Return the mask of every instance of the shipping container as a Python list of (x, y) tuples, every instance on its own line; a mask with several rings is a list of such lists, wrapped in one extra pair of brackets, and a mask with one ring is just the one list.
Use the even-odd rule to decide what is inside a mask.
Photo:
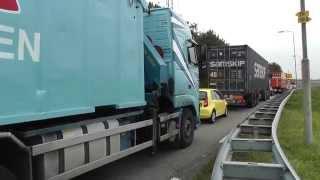
[(185, 148), (193, 143), (194, 131), (199, 122), (198, 71), (196, 53), (189, 25), (169, 8), (149, 9), (145, 0), (92, 0), (88, 1), (70, 0), (53, 0), (3, 1), (0, 0), (0, 80), (1, 84), (0, 103), (0, 180), (51, 180), (70, 179), (137, 152), (150, 148), (154, 154), (159, 144), (166, 141), (176, 147)]
[[(10, 46), (1, 48), (1, 51), (9, 53), (13, 55), (12, 59), (1, 56), (0, 75), (1, 87), (0, 100), (0, 125), (40, 120), (65, 116), (95, 112), (95, 107), (103, 107), (128, 108), (146, 105), (144, 90), (144, 83), (143, 16), (142, 7), (134, 8), (128, 5), (127, 1), (108, 1), (104, 2), (88, 1), (79, 3), (75, 1), (67, 1), (62, 4), (58, 1), (49, 1), (41, 2), (34, 0), (30, 1), (21, 1), (20, 7), (22, 8), (20, 14), (0, 13), (0, 29), (1, 37), (12, 39), (14, 43)], [(130, 92), (127, 92), (126, 87), (130, 87)], [(4, 30), (13, 30), (9, 32)], [(18, 48), (18, 51), (12, 50)]]
[(268, 98), (270, 94), (269, 89), (268, 61), (247, 45), (240, 46), (210, 47), (204, 47), (205, 50), (202, 50), (202, 61), (200, 69), (200, 80), (202, 88), (210, 88), (217, 89), (223, 93), (231, 105), (244, 105), (253, 106), (258, 103), (259, 99), (264, 100)]

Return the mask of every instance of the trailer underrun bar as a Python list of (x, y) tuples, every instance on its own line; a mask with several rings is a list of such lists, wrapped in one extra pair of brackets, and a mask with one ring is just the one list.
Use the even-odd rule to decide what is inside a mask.
[[(273, 99), (266, 102), (262, 108), (260, 108), (255, 112), (250, 115), (234, 130), (225, 138), (218, 155), (212, 173), (212, 180), (227, 180), (244, 179), (267, 180), (301, 180), (290, 164), (280, 146), (277, 136), (277, 129), (280, 118), (285, 105), (294, 91), (291, 91), (278, 95)], [(272, 153), (272, 162), (246, 162), (233, 157), (237, 153), (243, 153), (243, 152), (247, 153), (258, 152)]]

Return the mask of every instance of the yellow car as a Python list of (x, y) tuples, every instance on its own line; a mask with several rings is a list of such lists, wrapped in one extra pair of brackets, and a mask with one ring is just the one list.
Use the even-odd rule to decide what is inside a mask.
[(226, 101), (223, 97), (221, 93), (215, 89), (200, 89), (199, 95), (200, 101), (200, 118), (203, 119), (210, 119), (213, 124), (215, 122), (217, 117), (222, 116), (227, 116), (228, 114), (228, 109), (227, 107), (228, 105)]

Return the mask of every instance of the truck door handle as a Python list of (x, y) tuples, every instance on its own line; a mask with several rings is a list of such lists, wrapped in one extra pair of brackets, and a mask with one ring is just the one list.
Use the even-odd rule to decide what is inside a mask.
[(193, 88), (192, 87), (189, 83), (188, 88), (189, 89)]

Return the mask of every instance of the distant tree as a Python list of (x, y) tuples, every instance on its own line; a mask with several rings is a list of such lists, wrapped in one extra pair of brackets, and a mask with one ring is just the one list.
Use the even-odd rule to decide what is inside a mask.
[(208, 30), (207, 32), (200, 32), (196, 38), (195, 40), (201, 45), (214, 46), (224, 46), (228, 44), (218, 35), (212, 30)]
[(206, 63), (205, 52), (205, 48), (203, 48), (201, 47), (208, 46), (224, 46), (229, 45), (223, 39), (212, 30), (209, 30), (205, 32), (202, 32), (198, 30), (198, 24), (196, 23), (188, 23), (190, 27), (193, 38), (199, 45), (198, 49), (198, 53), (199, 67), (200, 67), (199, 71), (200, 87), (208, 87), (208, 80), (207, 82), (208, 75), (204, 70), (203, 72), (201, 67)]
[(202, 32), (198, 30), (198, 24), (196, 23), (189, 23), (190, 28), (194, 39), (200, 44), (198, 45), (204, 46), (202, 45), (211, 46), (224, 46), (228, 44), (212, 30), (209, 30), (205, 32)]
[(151, 2), (149, 2), (148, 6), (150, 9), (155, 8), (160, 8), (162, 7), (158, 4)]
[(282, 68), (281, 67), (278, 63), (274, 62), (273, 62), (269, 64), (269, 72), (272, 73), (278, 73), (282, 72)]

